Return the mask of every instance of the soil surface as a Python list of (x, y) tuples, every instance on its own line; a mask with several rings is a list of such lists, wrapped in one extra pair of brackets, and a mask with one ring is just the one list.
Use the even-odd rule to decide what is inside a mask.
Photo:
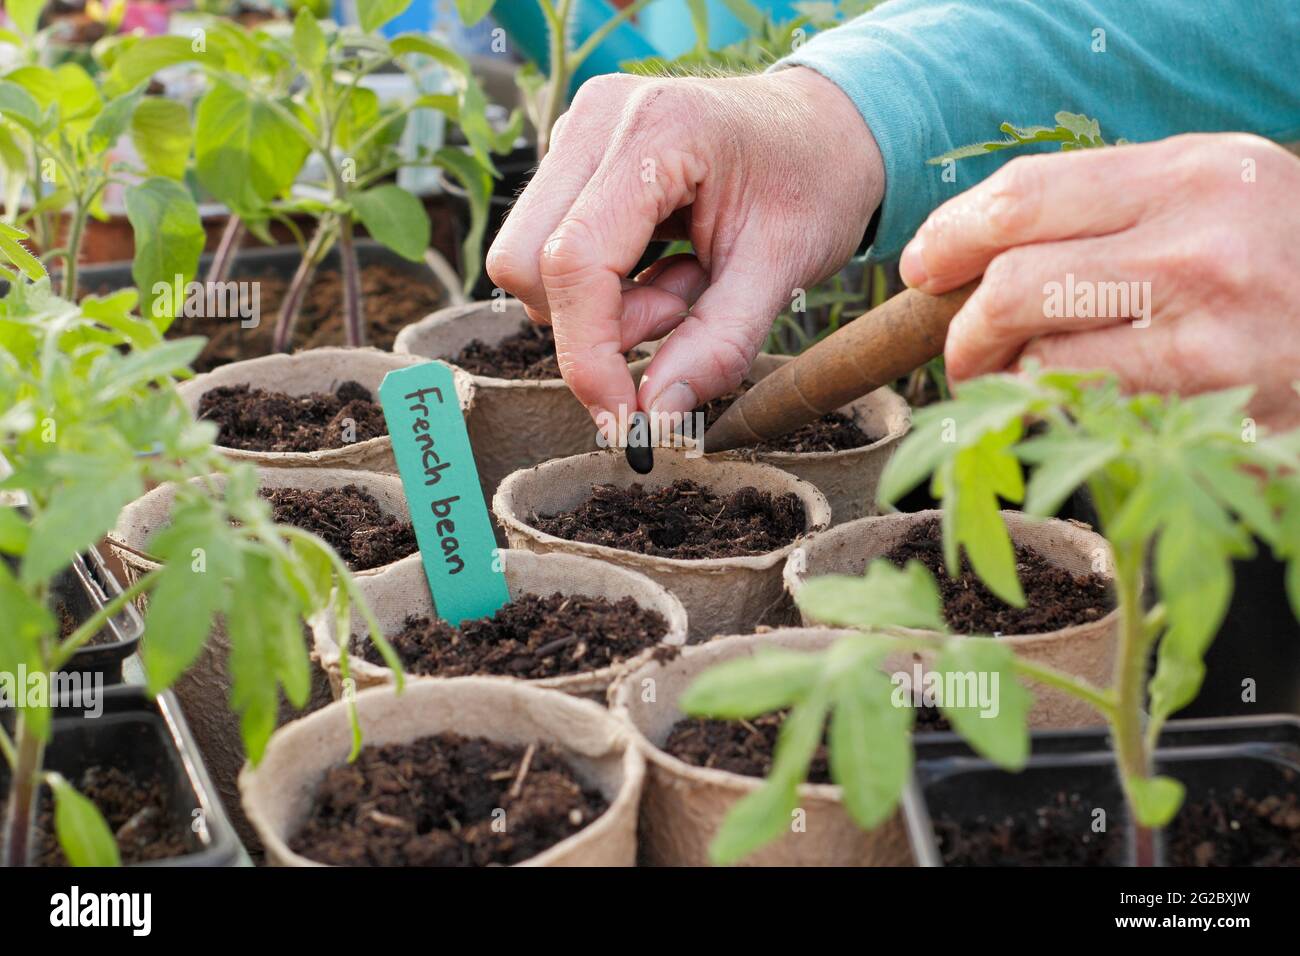
[[(228, 448), (270, 452), (305, 452), (343, 447), (348, 444), (386, 435), (387, 429), (381, 405), (374, 401), (369, 390), (355, 382), (345, 381), (332, 393), (293, 395), (242, 385), (216, 387), (203, 394), (199, 400), (198, 417), (216, 423), (219, 428), (217, 444)], [(352, 435), (347, 434), (349, 422), (352, 426)]]
[[(693, 766), (764, 778), (771, 770), (778, 735), (788, 711), (780, 710), (748, 720), (724, 720), (704, 718), (686, 718), (675, 723), (661, 749), (680, 760)], [(807, 780), (811, 783), (831, 783), (826, 745), (824, 741), (816, 750), (810, 765)]]
[[(59, 632), (60, 638), (70, 637), (83, 622), (64, 601), (56, 601), (55, 614), (59, 623)], [(116, 639), (110, 630), (104, 628), (92, 636), (88, 642), (81, 646), (86, 647), (115, 643)]]
[[(159, 779), (153, 776), (140, 782), (117, 768), (96, 766), (87, 769), (80, 779), (73, 782), (79, 792), (97, 805), (115, 836), (122, 863), (128, 864), (173, 858), (201, 850), (198, 839), (190, 830), (188, 815), (178, 817), (170, 814), (165, 791)], [(33, 848), (35, 865), (57, 867), (68, 865), (55, 833), (53, 797), (48, 789), (42, 788), (38, 812), (36, 843)], [(6, 800), (0, 798), (0, 819), (4, 816)]]
[[(597, 670), (632, 656), (657, 643), (668, 631), (667, 621), (657, 612), (641, 608), (631, 597), (616, 602), (584, 596), (567, 596), (557, 592), (547, 597), (528, 594), (506, 604), (493, 616), (463, 623), (458, 629), (442, 620), (415, 616), (408, 618), (402, 631), (389, 639), (408, 672), (448, 677), (484, 674), (538, 679)], [(384, 666), (378, 650), (368, 639), (354, 637), (355, 644), (368, 662)]]
[(785, 547), (807, 528), (802, 502), (792, 493), (776, 496), (747, 486), (727, 495), (717, 494), (691, 480), (684, 479), (648, 492), (639, 482), (626, 489), (610, 484), (593, 487), (592, 497), (573, 510), (550, 515), (532, 515), (528, 521), (539, 530), (568, 540), (599, 545), (655, 556), (680, 559), (707, 559), (764, 554)]
[(1055, 565), (1033, 550), (1019, 546), (1015, 548), (1018, 575), (1027, 600), (1026, 608), (1015, 608), (1002, 601), (982, 584), (963, 553), (960, 576), (951, 578), (945, 568), (940, 522), (937, 518), (916, 524), (905, 538), (885, 556), (900, 568), (910, 560), (920, 561), (934, 574), (942, 594), (945, 618), (953, 632), (961, 634), (1021, 634), (1045, 632), (1098, 620), (1110, 612), (1116, 604), (1109, 583), (1103, 575), (1093, 573), (1076, 574)]
[(380, 567), (414, 553), (417, 545), (412, 524), (394, 515), (386, 514), (373, 496), (356, 485), (350, 484), (342, 487), (313, 490), (290, 488), (263, 489), (261, 495), (271, 503), (274, 520), (312, 532), (327, 541), (339, 554), (353, 571), (362, 571)]
[(581, 784), (558, 751), (548, 746), (515, 747), (446, 732), (406, 744), (366, 745), (355, 763), (331, 767), (322, 780), (306, 823), (289, 843), (294, 851), (325, 864), (360, 866), (468, 866), (509, 865), (527, 860), (587, 826), (608, 808), (608, 801), (596, 790)]
[[(168, 337), (202, 334), (210, 339), (194, 364), (195, 371), (203, 372), (235, 361), (269, 354), (280, 304), (288, 288), (289, 279), (269, 270), (262, 273), (236, 277), (240, 282), (258, 282), (259, 324), (254, 328), (243, 328), (238, 317), (181, 317), (168, 330)], [(368, 344), (390, 351), (398, 332), (407, 325), (418, 321), (444, 305), (441, 287), (385, 264), (372, 264), (361, 268), (361, 282)], [(341, 276), (337, 270), (321, 270), (306, 293), (291, 344), (294, 350), (346, 344), (342, 313), (343, 294)]]
[(1205, 867), (1234, 866), (1300, 866), (1300, 795), (1294, 790), (1257, 799), (1236, 788), (1224, 795), (1210, 793), (1205, 799), (1186, 803), (1165, 834), (1169, 865)]
[[(751, 446), (746, 446), (745, 451), (790, 452), (796, 453), (833, 452), (863, 447), (873, 443), (883, 436), (872, 436), (863, 431), (851, 418), (838, 412), (833, 412), (782, 437)], [(736, 390), (696, 408), (696, 413), (704, 413), (705, 431), (743, 394), (750, 389), (750, 385), (746, 383)]]
[(933, 825), (944, 864), (948, 866), (1001, 866), (1024, 865), (1047, 866), (1123, 866), (1125, 852), (1122, 826), (1100, 833), (1092, 832), (1094, 804), (1077, 793), (1059, 791), (1048, 805), (1038, 808), (1031, 822), (1024, 815), (993, 818), (981, 815), (969, 821), (958, 821), (947, 815), (936, 816)]
[[(552, 328), (523, 322), (518, 332), (501, 339), (495, 346), (476, 339), (471, 341), (451, 362), (474, 375), (512, 380), (538, 381), (561, 378)], [(625, 356), (630, 362), (641, 354), (633, 350)]]

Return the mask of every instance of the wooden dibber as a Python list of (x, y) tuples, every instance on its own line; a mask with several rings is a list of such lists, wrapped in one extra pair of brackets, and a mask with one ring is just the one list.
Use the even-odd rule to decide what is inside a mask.
[(949, 323), (978, 285), (978, 280), (937, 297), (909, 289), (854, 320), (752, 386), (724, 412), (704, 435), (703, 446), (706, 453), (720, 452), (780, 437), (906, 374), (942, 353)]

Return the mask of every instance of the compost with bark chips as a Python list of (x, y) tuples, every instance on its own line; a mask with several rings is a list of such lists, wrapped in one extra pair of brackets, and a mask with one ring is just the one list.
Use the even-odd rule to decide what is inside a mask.
[[(781, 437), (746, 447), (747, 451), (806, 453), (843, 451), (867, 446), (879, 440), (880, 436), (873, 437), (862, 430), (850, 417), (838, 412), (831, 412), (823, 417)], [(704, 414), (705, 431), (712, 426), (721, 415), (751, 387), (747, 382), (734, 391), (699, 406), (694, 412)]]
[(1016, 634), (1043, 633), (1098, 620), (1110, 612), (1116, 604), (1109, 583), (1103, 575), (1092, 573), (1075, 573), (1055, 565), (1032, 549), (1020, 546), (1015, 547), (1017, 571), (1027, 602), (1023, 609), (1008, 605), (986, 588), (972, 569), (966, 556), (962, 555), (960, 575), (956, 578), (949, 577), (944, 564), (942, 534), (939, 519), (919, 523), (885, 557), (900, 568), (912, 559), (923, 563), (936, 578), (943, 599), (945, 620), (955, 634)]
[(293, 395), (242, 385), (216, 387), (203, 394), (199, 400), (198, 417), (218, 424), (217, 444), (228, 448), (264, 452), (306, 452), (336, 448), (386, 435), (387, 429), (381, 405), (374, 401), (371, 392), (354, 381), (344, 381), (332, 393), (313, 393)]
[(748, 486), (726, 495), (719, 495), (689, 479), (678, 479), (671, 485), (648, 491), (638, 482), (625, 489), (609, 483), (594, 487), (590, 498), (574, 509), (550, 515), (532, 515), (529, 522), (540, 531), (564, 539), (660, 557), (689, 560), (749, 556), (768, 553), (788, 545), (806, 529), (806, 517), (800, 499), (792, 493), (775, 496)]
[[(519, 331), (502, 339), (495, 346), (476, 339), (467, 344), (451, 362), (473, 375), (511, 380), (541, 381), (561, 378), (553, 332), (551, 328), (525, 322), (520, 325)], [(634, 351), (625, 356), (630, 360), (640, 354)]]
[(384, 512), (374, 497), (356, 485), (350, 484), (341, 487), (315, 490), (292, 488), (263, 489), (261, 495), (270, 502), (276, 523), (288, 524), (313, 533), (328, 542), (354, 572), (368, 570), (386, 565), (414, 553), (417, 547), (412, 523)]
[[(668, 631), (667, 621), (657, 612), (641, 608), (630, 596), (613, 602), (600, 598), (556, 593), (547, 597), (528, 593), (508, 603), (490, 617), (464, 622), (457, 628), (442, 620), (419, 616), (408, 617), (402, 631), (388, 638), (406, 669), (414, 674), (450, 677), (487, 674), (533, 680), (598, 670), (632, 656), (658, 643)], [(371, 664), (384, 665), (378, 649), (367, 639), (354, 635), (354, 646)]]
[[(405, 744), (367, 745), (354, 763), (338, 765), (327, 771), (316, 792), (310, 815), (289, 843), (293, 851), (324, 864), (359, 866), (470, 866), (509, 865), (525, 861), (583, 829), (608, 809), (608, 801), (595, 789), (582, 785), (559, 751), (547, 745), (509, 746), (446, 732)], [(509, 827), (500, 829), (498, 809), (504, 811)]]

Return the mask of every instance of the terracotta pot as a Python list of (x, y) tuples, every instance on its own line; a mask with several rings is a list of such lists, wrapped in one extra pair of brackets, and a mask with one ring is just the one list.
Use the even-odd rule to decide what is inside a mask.
[[(237, 778), (245, 759), (238, 717), (230, 707), (231, 678), (228, 669), (229, 639), (222, 619), (214, 620), (207, 640), (197, 659), (172, 688), (180, 703), (215, 784), (244, 842), (255, 844), (255, 835), (239, 809)], [(150, 537), (168, 523), (175, 495), (175, 487), (163, 484), (125, 507), (106, 541), (121, 565), (128, 585), (161, 565), (148, 551)], [(329, 468), (259, 468), (259, 486), (319, 489), (355, 484), (375, 497), (385, 513), (409, 518), (400, 479), (393, 475)], [(315, 664), (312, 668), (312, 690), (305, 713), (330, 703), (333, 698), (325, 671)], [(281, 725), (302, 715), (284, 700), (278, 717)], [(377, 575), (389, 566), (354, 573), (361, 581)], [(218, 488), (224, 487), (225, 477), (219, 475), (209, 478)], [(137, 600), (143, 611), (147, 604), (147, 595)]]
[[(832, 525), (877, 513), (876, 495), (881, 474), (901, 439), (911, 428), (911, 411), (906, 401), (891, 389), (885, 386), (837, 410), (868, 434), (882, 437), (868, 445), (848, 450), (802, 453), (737, 449), (710, 457), (726, 460), (744, 460), (773, 465), (815, 485), (826, 497), (832, 509)], [(744, 380), (752, 384), (772, 373), (791, 360), (792, 356), (759, 353)]]
[[(596, 429), (592, 419), (561, 378), (541, 380), (519, 380), (473, 375), (475, 409), (468, 426), (484, 495), (489, 501), (503, 479), (514, 471), (552, 459), (597, 450)], [(450, 363), (475, 339), (494, 346), (529, 322), (521, 303), (515, 300), (495, 300), (445, 308), (401, 330), (394, 344), (394, 353), (442, 360)]]
[[(643, 756), (629, 741), (622, 723), (593, 703), (510, 679), (472, 677), (447, 680), (432, 678), (412, 679), (400, 695), (389, 685), (360, 692), (354, 701), (367, 745), (406, 743), (428, 736), (450, 732), (516, 746), (542, 742), (563, 751), (584, 783), (597, 787), (611, 803), (606, 812), (581, 831), (519, 865), (526, 866), (633, 866), (636, 859), (636, 816), (645, 772)], [(266, 848), (270, 863), (302, 867), (320, 865), (289, 850), (288, 841), (310, 811), (315, 791), (326, 770), (345, 761), (353, 743), (346, 702), (339, 702), (275, 732), (260, 765), (244, 769), (239, 782), (244, 808)]]
[[(687, 637), (687, 616), (679, 600), (649, 578), (618, 566), (575, 555), (555, 554), (541, 555), (519, 550), (499, 551), (512, 600), (526, 593), (547, 596), (556, 593), (605, 598), (613, 602), (631, 596), (640, 607), (658, 612), (669, 625), (661, 644), (683, 645)], [(409, 616), (437, 616), (419, 554), (392, 564), (385, 573), (359, 580), (359, 587), (387, 637), (399, 632)], [(530, 681), (534, 685), (580, 695), (603, 694), (618, 673), (651, 657), (653, 648), (625, 661), (596, 670)], [(313, 621), (314, 654), (328, 675), (336, 699), (342, 694), (336, 615), (328, 611)], [(357, 689), (392, 683), (393, 671), (349, 654), (349, 673)], [(365, 623), (359, 612), (352, 612), (350, 634), (365, 633)]]
[[(278, 354), (227, 364), (181, 384), (177, 390), (195, 414), (203, 394), (216, 387), (246, 384), (269, 391), (278, 391), (293, 395), (332, 391), (344, 381), (355, 381), (369, 390), (378, 402), (378, 388), (388, 371), (420, 364), (427, 359), (389, 353), (369, 348), (358, 349), (325, 347), (287, 355)], [(220, 448), (227, 457), (271, 468), (338, 468), (397, 473), (390, 437), (385, 435), (336, 448), (305, 452), (267, 452)], [(462, 410), (468, 418), (474, 405), (474, 387), (468, 376), (455, 369), (456, 390)]]
[[(826, 574), (862, 574), (871, 560), (885, 556), (915, 525), (939, 517), (939, 510), (864, 518), (812, 536), (789, 559), (784, 570), (785, 585), (792, 598), (807, 579)], [(1098, 620), (1050, 632), (993, 637), (1011, 647), (1021, 657), (1083, 678), (1102, 688), (1111, 680), (1118, 638), (1119, 614), (1117, 608)], [(1084, 525), (1053, 519), (1031, 519), (1016, 511), (1003, 511), (1002, 515), (1015, 544), (1031, 547), (1050, 562), (1077, 574), (1100, 569), (1107, 578), (1113, 577), (1113, 562), (1107, 540)], [(1071, 728), (1100, 724), (1103, 720), (1090, 706), (1061, 691), (1031, 684), (1035, 700), (1028, 719), (1034, 729)], [(910, 669), (910, 660), (892, 660), (891, 668)], [(805, 626), (819, 623), (807, 614), (800, 615)], [(924, 661), (928, 654), (915, 657)]]
[[(685, 716), (678, 708), (678, 699), (700, 674), (719, 663), (752, 655), (760, 649), (774, 647), (812, 651), (822, 650), (851, 631), (817, 628), (790, 628), (749, 635), (719, 638), (700, 646), (686, 648), (676, 659), (667, 662), (649, 661), (626, 673), (611, 689), (611, 710), (631, 725), (635, 742), (646, 753), (648, 772), (640, 819), (641, 858), (646, 864), (668, 866), (708, 866), (708, 848), (734, 803), (761, 787), (764, 779), (690, 765), (660, 749), (675, 724)], [(900, 811), (872, 831), (860, 830), (843, 806), (840, 787), (829, 784), (802, 784), (799, 789), (799, 808), (804, 811), (805, 830), (788, 834), (747, 856), (742, 865), (783, 866), (828, 866), (911, 865), (912, 859)]]
[(781, 566), (801, 539), (768, 553), (751, 556), (693, 560), (656, 557), (593, 544), (570, 541), (540, 531), (531, 524), (536, 514), (551, 514), (576, 507), (589, 497), (593, 486), (608, 483), (626, 487), (638, 482), (648, 489), (659, 488), (680, 479), (691, 479), (722, 495), (750, 486), (775, 495), (794, 493), (804, 505), (807, 532), (828, 526), (831, 512), (824, 496), (814, 486), (772, 466), (741, 461), (711, 461), (680, 451), (658, 449), (652, 474), (641, 476), (631, 471), (622, 452), (610, 450), (551, 461), (513, 474), (502, 483), (493, 501), (493, 511), (511, 546), (541, 553), (560, 552), (596, 557), (645, 574), (677, 596), (686, 609), (693, 641), (719, 634), (748, 632), (761, 623), (778, 622), (789, 615), (789, 605), (781, 587)]

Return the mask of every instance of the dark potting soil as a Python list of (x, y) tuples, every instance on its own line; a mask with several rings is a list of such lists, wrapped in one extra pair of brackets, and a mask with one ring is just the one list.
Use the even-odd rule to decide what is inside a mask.
[[(883, 437), (867, 435), (850, 417), (838, 412), (833, 412), (784, 436), (752, 446), (747, 446), (746, 450), (757, 451), (806, 453), (840, 451), (863, 447), (871, 444)], [(734, 391), (704, 404), (696, 409), (696, 413), (703, 413), (706, 430), (743, 394), (751, 387), (746, 383)]]
[[(412, 673), (448, 677), (484, 674), (537, 679), (597, 670), (632, 656), (657, 643), (668, 631), (667, 621), (656, 612), (642, 608), (630, 597), (614, 602), (599, 598), (556, 593), (546, 597), (528, 594), (506, 604), (492, 617), (463, 622), (458, 629), (439, 619), (412, 616), (406, 620), (403, 630), (389, 639), (405, 668)], [(366, 661), (383, 666), (378, 649), (367, 639), (353, 637)]]
[(274, 521), (312, 532), (328, 542), (354, 572), (380, 567), (414, 553), (418, 548), (411, 522), (386, 513), (372, 495), (355, 485), (349, 484), (341, 487), (316, 490), (289, 488), (262, 489), (261, 495), (271, 503)]
[[(70, 637), (82, 623), (78, 617), (64, 601), (57, 601), (55, 607), (55, 614), (59, 623), (59, 632), (60, 638)], [(95, 633), (84, 646), (93, 646), (114, 643), (115, 639), (111, 631), (106, 628)]]
[[(608, 809), (608, 801), (598, 791), (581, 783), (558, 751), (548, 746), (515, 747), (446, 732), (404, 744), (364, 747), (356, 762), (328, 769), (317, 790), (310, 816), (289, 844), (295, 852), (322, 863), (353, 866), (469, 866), (508, 865), (525, 861), (584, 828)], [(498, 810), (504, 811), (505, 828), (500, 827)]]
[(807, 528), (802, 502), (792, 492), (777, 496), (748, 486), (726, 495), (717, 494), (691, 480), (684, 479), (648, 492), (639, 482), (626, 488), (608, 484), (593, 487), (592, 496), (575, 509), (550, 515), (532, 515), (529, 522), (539, 530), (568, 540), (599, 545), (655, 556), (680, 559), (702, 559), (756, 555), (778, 550), (791, 542)]
[[(771, 770), (778, 734), (789, 711), (781, 710), (747, 720), (724, 720), (705, 718), (686, 718), (675, 723), (661, 749), (684, 762), (693, 766), (757, 777), (766, 777)], [(831, 783), (826, 746), (824, 742), (817, 747), (810, 765), (807, 780), (812, 783)]]
[(1016, 608), (1003, 602), (984, 586), (972, 569), (966, 556), (962, 555), (960, 576), (951, 578), (945, 568), (940, 522), (937, 518), (917, 523), (885, 557), (900, 567), (910, 560), (920, 561), (935, 575), (943, 599), (945, 619), (956, 634), (1020, 634), (1045, 632), (1098, 620), (1110, 612), (1116, 604), (1105, 576), (1094, 573), (1074, 573), (1053, 564), (1033, 550), (1018, 545), (1015, 550), (1018, 574), (1027, 602), (1025, 608)]
[(1205, 867), (1236, 866), (1300, 866), (1300, 797), (1295, 790), (1284, 794), (1273, 794), (1257, 800), (1239, 788), (1223, 796), (1212, 792), (1205, 799), (1186, 803), (1166, 832), (1166, 851), (1169, 865)]
[(933, 825), (944, 864), (948, 866), (999, 866), (1022, 865), (1049, 866), (1084, 866), (1123, 865), (1125, 853), (1123, 827), (1114, 827), (1100, 833), (1093, 831), (1095, 805), (1077, 793), (1059, 791), (1049, 804), (1038, 809), (1031, 820), (1022, 815), (993, 818), (981, 815), (970, 821), (959, 821), (945, 815), (935, 817)]
[[(197, 836), (190, 831), (188, 815), (178, 816), (171, 813), (162, 783), (155, 777), (138, 780), (116, 768), (95, 766), (87, 769), (79, 780), (72, 781), (78, 791), (97, 806), (115, 837), (122, 863), (129, 864), (174, 858), (201, 850)], [(32, 855), (36, 865), (54, 867), (68, 865), (55, 833), (53, 797), (48, 789), (42, 788), (37, 817), (37, 833)], [(0, 798), (0, 818), (4, 817), (6, 800)]]
[[(279, 452), (305, 452), (343, 447), (348, 444), (386, 435), (387, 429), (381, 406), (373, 400), (370, 392), (356, 382), (346, 381), (339, 385), (333, 394), (317, 393), (296, 396), (252, 387), (245, 384), (213, 388), (200, 397), (197, 417), (215, 422), (219, 428), (217, 444), (225, 447), (254, 451)], [(347, 434), (351, 422), (352, 434)]]
[[(472, 341), (451, 361), (471, 374), (502, 379), (536, 381), (562, 378), (552, 328), (523, 322), (518, 332), (503, 338), (494, 346), (477, 339)], [(636, 358), (639, 353), (632, 351), (625, 356), (630, 360)]]

